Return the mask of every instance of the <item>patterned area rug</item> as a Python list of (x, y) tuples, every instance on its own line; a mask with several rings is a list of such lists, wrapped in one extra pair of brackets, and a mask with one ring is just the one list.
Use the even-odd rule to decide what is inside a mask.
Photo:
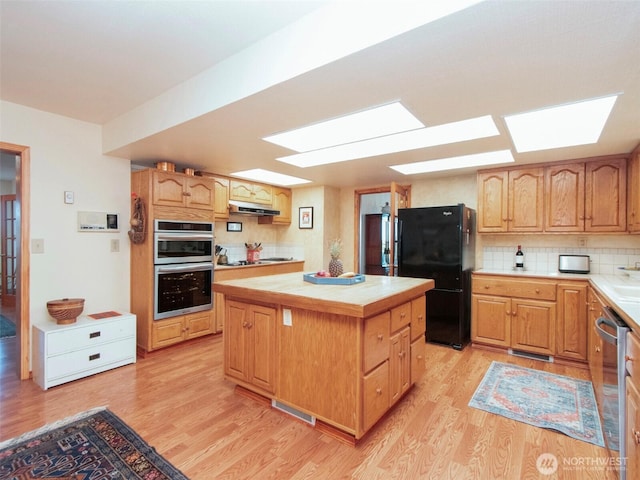
[(161, 456), (121, 420), (107, 409), (98, 408), (55, 423), (13, 439), (0, 443), (0, 479), (110, 479), (179, 480), (187, 478)]
[(469, 406), (497, 414), (538, 427), (555, 430), (577, 439), (600, 446), (604, 446), (602, 430), (598, 414), (592, 383), (586, 381), (494, 361), (471, 399)]
[(0, 313), (0, 338), (8, 337), (12, 337), (16, 335), (15, 324), (2, 315)]

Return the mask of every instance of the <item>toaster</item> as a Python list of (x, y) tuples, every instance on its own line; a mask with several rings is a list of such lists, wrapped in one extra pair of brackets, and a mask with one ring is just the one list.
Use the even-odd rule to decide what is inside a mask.
[(587, 255), (559, 255), (558, 266), (558, 271), (562, 273), (580, 273), (585, 274), (590, 272), (590, 257)]

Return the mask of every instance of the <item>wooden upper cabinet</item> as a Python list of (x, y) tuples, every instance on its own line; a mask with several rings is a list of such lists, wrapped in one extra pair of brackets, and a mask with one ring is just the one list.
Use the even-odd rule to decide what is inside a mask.
[(292, 210), (292, 193), (291, 189), (278, 187), (273, 186), (272, 189), (272, 208), (280, 211), (280, 214), (275, 216), (266, 216), (258, 218), (258, 224), (274, 224), (287, 225), (291, 224)]
[(543, 168), (532, 168), (530, 169), (513, 170), (509, 171), (509, 194), (508, 223), (510, 232), (541, 232), (543, 229)]
[(598, 232), (621, 232), (626, 230), (626, 158), (586, 163), (585, 210), (585, 231)]
[(626, 230), (626, 158), (555, 165), (545, 168), (545, 186), (546, 198), (545, 231), (556, 232), (613, 232)]
[(273, 199), (273, 192), (271, 186), (232, 179), (230, 181), (230, 199), (234, 200), (261, 204), (272, 205)]
[(507, 202), (508, 192), (508, 171), (499, 171), (497, 172), (488, 172), (478, 173), (478, 194), (479, 192), (477, 221), (478, 231), (487, 233), (496, 232), (507, 232), (507, 214), (508, 206)]
[(153, 193), (152, 198), (155, 205), (193, 208), (213, 211), (214, 207), (214, 191), (213, 182), (209, 179), (168, 172), (153, 172)]
[(216, 220), (223, 220), (229, 218), (229, 179), (222, 177), (213, 177), (215, 202), (214, 203), (214, 212)]
[(545, 202), (545, 231), (584, 231), (585, 173), (585, 163), (565, 164), (545, 168), (545, 191), (546, 195)]
[(640, 232), (640, 145), (632, 154), (628, 167), (628, 228), (629, 232)]
[(478, 189), (479, 193), (478, 210), (478, 231), (482, 233), (523, 232), (541, 232), (543, 228), (543, 170), (538, 168), (523, 169), (488, 172), (482, 172), (478, 174)]

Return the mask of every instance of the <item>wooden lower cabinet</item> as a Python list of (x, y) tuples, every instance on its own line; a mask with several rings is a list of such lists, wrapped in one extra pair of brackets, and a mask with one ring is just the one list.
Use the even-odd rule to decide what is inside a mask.
[(365, 431), (371, 428), (384, 414), (388, 410), (390, 403), (390, 388), (389, 384), (390, 370), (388, 359), (363, 377), (363, 428)]
[(213, 311), (212, 311), (201, 312), (173, 317), (166, 319), (155, 321), (152, 326), (152, 349), (162, 348), (171, 345), (187, 340), (214, 333)]
[(505, 297), (501, 297), (472, 294), (472, 320), (471, 331), (472, 341), (494, 346), (507, 347), (511, 346), (511, 309), (510, 311), (511, 300)]
[(588, 361), (588, 306), (587, 297), (588, 285), (584, 282), (568, 283), (564, 282), (557, 285), (557, 302), (558, 310), (557, 314), (556, 343), (557, 356), (582, 361)]
[(588, 285), (586, 281), (576, 280), (553, 281), (538, 277), (524, 277), (520, 275), (491, 275), (474, 273), (472, 279), (472, 339), (474, 343), (513, 349), (585, 363), (589, 357), (589, 308), (587, 304)]
[(640, 386), (635, 383), (631, 377), (626, 377), (626, 425), (625, 429), (626, 443), (626, 476), (627, 480), (640, 480)]
[(225, 300), (226, 311), (225, 334), (229, 341), (224, 343), (225, 369), (225, 375), (232, 377), (248, 386), (258, 387), (259, 391), (271, 394), (275, 392), (276, 374), (276, 308), (246, 303), (233, 300)]
[[(362, 437), (420, 378), (426, 367), (424, 329), (417, 324), (414, 329), (416, 338), (412, 339), (412, 319), (420, 322), (424, 316), (424, 294), (367, 318), (309, 309), (309, 305), (298, 307), (283, 305), (266, 306), (254, 303), (250, 300), (225, 295), (224, 368), (226, 378), (247, 389), (279, 402), (293, 409), (315, 417), (316, 421), (336, 429), (356, 440)], [(414, 316), (413, 305), (418, 309)]]
[(512, 299), (511, 302), (512, 317), (511, 322), (511, 348), (544, 355), (555, 355), (555, 338), (556, 306), (555, 302), (531, 300), (529, 299)]
[(410, 328), (407, 326), (392, 336), (390, 340), (390, 353), (389, 357), (390, 373), (389, 379), (390, 391), (390, 404), (394, 403), (401, 398), (404, 393), (409, 389), (411, 378), (411, 357)]

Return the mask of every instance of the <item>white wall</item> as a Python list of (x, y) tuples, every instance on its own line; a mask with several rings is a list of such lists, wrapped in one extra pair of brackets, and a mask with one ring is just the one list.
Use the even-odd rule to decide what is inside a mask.
[[(31, 169), (30, 195), (31, 199), (30, 220), (31, 239), (44, 239), (44, 254), (27, 253), (31, 262), (29, 299), (32, 323), (52, 322), (46, 310), (46, 301), (63, 298), (85, 298), (85, 314), (109, 310), (128, 310), (130, 277), (128, 228), (130, 207), (130, 164), (128, 160), (101, 155), (101, 129), (99, 125), (83, 122), (6, 102), (0, 102), (0, 140), (6, 142), (30, 147)], [(119, 233), (90, 233), (77, 231), (77, 211), (99, 211), (119, 214), (120, 229)], [(64, 204), (64, 191), (72, 191), (75, 195), (75, 204)], [(119, 239), (120, 252), (111, 254), (110, 245), (112, 239)]]

